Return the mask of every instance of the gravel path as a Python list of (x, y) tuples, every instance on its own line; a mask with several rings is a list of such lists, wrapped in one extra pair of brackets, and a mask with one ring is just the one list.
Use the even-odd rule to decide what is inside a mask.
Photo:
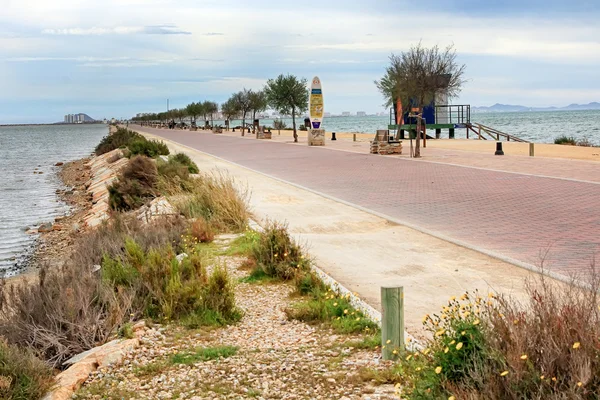
[[(236, 302), (245, 315), (237, 325), (220, 328), (206, 328), (193, 331), (174, 326), (162, 327), (156, 326), (146, 329), (141, 339), (142, 344), (119, 365), (99, 371), (91, 376), (75, 398), (86, 399), (308, 399), (394, 399), (394, 388), (390, 385), (377, 386), (374, 381), (365, 381), (361, 372), (371, 368), (378, 369), (385, 368), (387, 364), (381, 361), (377, 350), (359, 350), (348, 346), (348, 341), (361, 339), (357, 336), (339, 335), (328, 329), (286, 319), (284, 309), (294, 301), (290, 296), (291, 286), (281, 283), (238, 283), (236, 289)], [(198, 348), (212, 348), (221, 346), (234, 346), (238, 348), (236, 355), (215, 360), (194, 362), (190, 365), (168, 363), (169, 357), (176, 353), (188, 353)], [(237, 269), (242, 260), (229, 258), (225, 262), (232, 276), (236, 281), (248, 274)]]

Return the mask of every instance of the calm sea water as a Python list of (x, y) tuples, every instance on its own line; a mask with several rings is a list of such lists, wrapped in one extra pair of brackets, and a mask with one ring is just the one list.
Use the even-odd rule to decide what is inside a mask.
[[(492, 127), (504, 132), (530, 141), (542, 143), (552, 143), (556, 137), (563, 135), (572, 136), (578, 140), (587, 139), (594, 144), (600, 145), (600, 111), (559, 111), (555, 112), (526, 112), (504, 113), (472, 113), (471, 121)], [(341, 132), (350, 132), (374, 134), (377, 129), (386, 129), (389, 122), (389, 116), (376, 116), (360, 117), (353, 116), (349, 117), (332, 117), (324, 119), (323, 128), (328, 131)], [(458, 129), (456, 133), (456, 138), (466, 138), (465, 129)], [(267, 119), (261, 120), (261, 124), (272, 126), (274, 120)], [(291, 119), (282, 119), (290, 128), (292, 124)], [(231, 126), (240, 125), (242, 121), (233, 121)], [(303, 124), (303, 117), (297, 120), (298, 125)], [(448, 133), (443, 130), (442, 137), (447, 138)]]
[[(11, 274), (25, 260), (37, 237), (25, 233), (26, 227), (34, 227), (46, 222), (51, 222), (54, 218), (67, 212), (69, 208), (59, 200), (55, 192), (61, 185), (56, 173), (58, 168), (53, 166), (58, 162), (65, 162), (75, 160), (89, 155), (103, 136), (109, 132), (106, 125), (75, 125), (69, 126), (58, 125), (54, 126), (34, 126), (0, 127), (0, 169), (2, 176), (0, 183), (0, 276), (4, 273)], [(33, 174), (36, 169), (44, 174)]]

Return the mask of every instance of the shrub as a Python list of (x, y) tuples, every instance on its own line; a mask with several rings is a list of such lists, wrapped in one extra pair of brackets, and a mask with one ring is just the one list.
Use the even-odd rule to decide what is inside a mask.
[(0, 341), (0, 398), (7, 400), (36, 400), (41, 399), (46, 392), (50, 389), (53, 384), (53, 371), (43, 362), (37, 358), (30, 351), (17, 348)]
[(253, 248), (252, 256), (256, 262), (258, 268), (262, 270), (267, 276), (276, 277), (283, 280), (293, 280), (299, 273), (299, 271), (306, 271), (309, 267), (309, 260), (304, 258), (301, 247), (292, 240), (287, 230), (287, 226), (274, 222), (268, 222), (257, 243)]
[(204, 218), (199, 218), (192, 223), (189, 230), (189, 234), (194, 238), (195, 238), (197, 242), (204, 243), (208, 243), (213, 241), (215, 236), (213, 229)]
[(299, 126), (299, 130), (302, 131), (306, 131), (309, 129), (303, 124)]
[(128, 165), (124, 168), (117, 181), (108, 188), (109, 194), (109, 204), (112, 209), (120, 211), (125, 211), (139, 208), (148, 200), (156, 196), (157, 192), (158, 172), (155, 164), (151, 159), (141, 156), (136, 156), (131, 159)]
[(197, 174), (199, 173), (199, 169), (195, 162), (193, 162), (189, 156), (183, 153), (178, 153), (168, 158), (170, 162), (172, 160), (188, 167), (188, 170), (190, 174)]
[(114, 331), (132, 311), (133, 294), (126, 291), (114, 292), (102, 282), (89, 268), (78, 265), (67, 264), (61, 268), (42, 268), (39, 274), (39, 279), (25, 284), (1, 284), (0, 289), (0, 333), (9, 343), (31, 348), (38, 357), (47, 361), (49, 365), (58, 368), (69, 358), (106, 341)]
[(572, 137), (568, 137), (564, 135), (559, 137), (554, 140), (554, 144), (569, 145), (575, 146), (576, 144), (576, 140)]
[(202, 217), (218, 230), (238, 232), (243, 231), (246, 227), (249, 216), (248, 205), (248, 194), (243, 190), (238, 190), (232, 178), (221, 174), (213, 174), (191, 179), (190, 192), (186, 195), (174, 200), (174, 204), (186, 218), (197, 218)]
[[(110, 224), (104, 224), (79, 238), (69, 259), (62, 267), (50, 269), (42, 265), (37, 280), (33, 280), (26, 285), (5, 282), (0, 284), (0, 335), (11, 343), (24, 347), (30, 347), (37, 356), (55, 367), (60, 367), (64, 361), (109, 339), (116, 328), (131, 319), (130, 313), (137, 317), (142, 313), (137, 298), (137, 287), (125, 284), (140, 278), (134, 270), (123, 273), (117, 269), (118, 265), (109, 265), (107, 260), (119, 259), (127, 255), (139, 265), (140, 253), (144, 254), (154, 248), (161, 248), (168, 244), (179, 245), (180, 236), (187, 227), (182, 219), (159, 220), (149, 225), (143, 225), (136, 218), (116, 216)], [(108, 276), (119, 282), (118, 290), (102, 281), (101, 276)], [(91, 266), (103, 263), (106, 270), (93, 274)], [(136, 252), (133, 245), (124, 245), (129, 236), (141, 250)]]
[(132, 155), (143, 155), (151, 158), (155, 158), (161, 155), (169, 155), (169, 150), (166, 144), (161, 141), (152, 140), (148, 140), (142, 137), (132, 141), (128, 144), (128, 148)]
[(95, 150), (96, 155), (101, 155), (121, 147), (126, 147), (132, 142), (138, 140), (147, 140), (142, 136), (137, 133), (124, 128), (117, 128), (116, 132), (103, 138), (97, 146)]
[(103, 280), (116, 288), (117, 292), (121, 290), (133, 290), (136, 294), (135, 308), (148, 317), (156, 320), (191, 319), (190, 325), (203, 319), (214, 319), (219, 325), (239, 319), (239, 313), (236, 308), (233, 287), (225, 269), (217, 268), (208, 276), (201, 257), (197, 253), (178, 261), (172, 248), (168, 246), (158, 249), (151, 249), (146, 253), (133, 241), (127, 240), (125, 255), (119, 258), (105, 258), (102, 270)]
[(404, 389), (402, 395), (409, 399), (418, 399), (430, 396), (465, 398), (590, 399), (595, 398), (600, 389), (600, 303), (598, 293), (599, 279), (593, 274), (586, 289), (573, 285), (557, 284), (540, 277), (538, 281), (527, 283), (528, 302), (522, 305), (507, 297), (482, 298), (477, 294), (466, 293), (460, 300), (452, 299), (440, 314), (425, 318), (425, 324), (432, 334), (427, 350), (407, 361), (402, 360), (406, 372), (401, 379)]

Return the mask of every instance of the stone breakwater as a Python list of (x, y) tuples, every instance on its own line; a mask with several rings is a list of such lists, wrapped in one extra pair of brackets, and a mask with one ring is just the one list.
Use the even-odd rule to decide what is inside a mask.
[(83, 218), (85, 225), (92, 228), (98, 226), (109, 217), (109, 195), (108, 188), (117, 178), (119, 173), (128, 163), (128, 159), (124, 157), (122, 149), (117, 149), (93, 158), (86, 166), (91, 170), (91, 178), (86, 184), (86, 189), (91, 198), (92, 204), (92, 208)]

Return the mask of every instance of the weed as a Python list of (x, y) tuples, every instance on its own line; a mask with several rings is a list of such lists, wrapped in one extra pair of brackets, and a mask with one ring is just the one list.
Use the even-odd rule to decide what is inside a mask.
[(30, 351), (17, 348), (0, 341), (0, 398), (8, 400), (16, 400), (41, 399), (46, 392), (53, 384), (53, 371), (44, 362), (40, 360)]
[(228, 346), (216, 347), (200, 348), (196, 349), (192, 352), (178, 353), (171, 356), (169, 361), (173, 364), (178, 364), (191, 365), (200, 362), (230, 357), (236, 354), (238, 350), (238, 347)]
[(128, 144), (128, 148), (132, 156), (141, 155), (152, 158), (155, 158), (161, 155), (168, 155), (169, 153), (168, 147), (161, 141), (152, 140), (148, 140), (143, 137), (139, 137), (132, 141)]
[(118, 331), (118, 335), (120, 338), (133, 339), (134, 337), (133, 324), (130, 322), (124, 324), (120, 327)]
[(192, 223), (189, 230), (189, 234), (199, 243), (208, 243), (214, 241), (215, 233), (211, 225), (203, 218), (199, 218)]
[(156, 196), (157, 192), (158, 173), (155, 163), (147, 157), (137, 156), (130, 160), (129, 164), (124, 168), (117, 181), (108, 188), (109, 194), (109, 203), (111, 208), (115, 210), (124, 211), (135, 209), (140, 207), (148, 200)]
[(189, 156), (183, 153), (177, 153), (169, 158), (169, 160), (173, 160), (187, 167), (190, 174), (197, 174), (199, 173), (199, 169), (197, 165), (193, 162)]
[(574, 146), (577, 144), (575, 139), (573, 138), (575, 137), (568, 137), (564, 135), (558, 137), (554, 140), (554, 144), (566, 145), (570, 145)]

